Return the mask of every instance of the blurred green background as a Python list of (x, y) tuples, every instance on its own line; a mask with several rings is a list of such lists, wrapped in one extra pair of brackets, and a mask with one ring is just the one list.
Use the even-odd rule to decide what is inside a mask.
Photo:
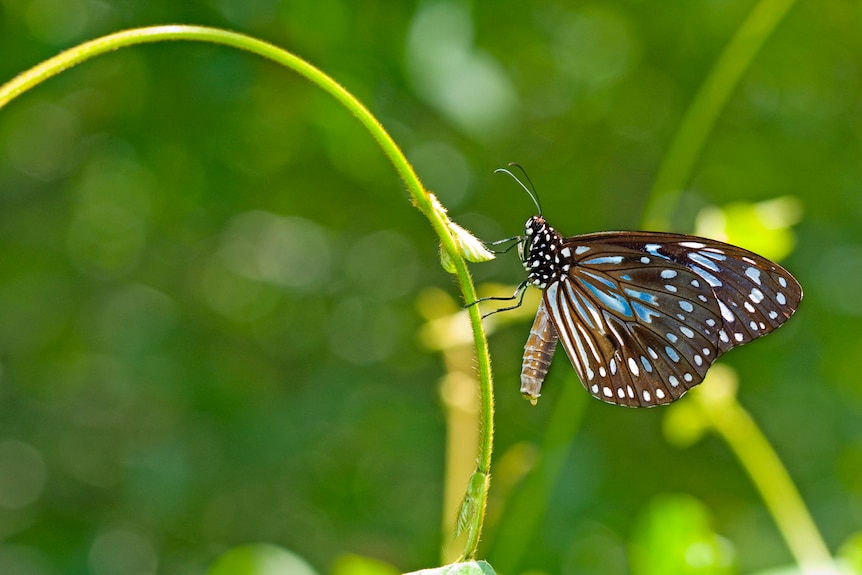
[[(235, 546), (264, 541), (295, 551), (320, 573), (343, 570), (348, 555), (376, 558), (404, 571), (436, 565), (449, 533), (441, 533), (446, 435), (442, 356), (422, 345), (420, 302), (458, 290), (439, 265), (437, 241), (380, 150), (355, 119), (309, 82), (259, 57), (214, 45), (173, 43), (121, 49), (64, 73), (0, 109), (0, 572), (6, 575), (204, 573), (217, 557)], [(340, 81), (378, 116), (455, 219), (487, 241), (516, 235), (535, 208), (513, 182), (491, 172), (511, 160), (527, 166), (551, 222), (565, 234), (639, 227), (656, 172), (687, 106), (723, 49), (755, 4), (748, 0), (429, 2), (237, 0), (119, 2), (115, 0), (0, 0), (0, 82), (81, 41), (122, 29), (162, 23), (206, 24), (257, 36), (303, 56)], [(862, 75), (862, 4), (854, 0), (801, 0), (769, 39), (724, 109), (672, 215), (672, 230), (691, 233), (703, 208), (791, 197), (801, 209), (794, 251), (783, 261), (807, 290), (799, 313), (780, 332), (723, 357), (740, 376), (739, 398), (776, 447), (833, 552), (862, 525)], [(669, 409), (627, 410), (588, 399), (560, 353), (537, 408), (520, 398), (518, 374), (530, 313), (495, 330), (491, 342), (497, 397), (495, 480), (481, 554), (495, 564), (495, 538), (566, 385), (583, 395), (557, 478), (541, 487), (552, 501), (536, 529), (520, 533), (529, 550), (508, 572), (647, 573), (631, 546), (652, 536), (656, 509), (669, 499), (717, 533), (731, 573), (791, 564), (792, 558), (751, 483), (725, 444), (712, 436), (684, 449), (667, 442), (661, 427)], [(517, 285), (524, 274), (514, 254), (472, 268), (477, 281)]]

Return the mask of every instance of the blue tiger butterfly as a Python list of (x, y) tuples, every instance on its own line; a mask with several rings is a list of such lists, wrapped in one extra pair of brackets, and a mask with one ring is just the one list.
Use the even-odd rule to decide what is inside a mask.
[[(559, 341), (588, 392), (605, 402), (632, 407), (649, 407), (673, 402), (704, 379), (709, 366), (723, 353), (776, 330), (795, 312), (804, 294), (798, 281), (780, 265), (745, 249), (711, 239), (681, 234), (637, 231), (605, 232), (563, 237), (538, 214), (526, 220), (524, 235), (516, 238), (520, 256), (528, 275), (513, 297), (492, 299), (516, 299), (530, 284), (544, 291), (524, 352), (520, 391), (535, 404)], [(537, 198), (521, 184), (530, 194), (542, 214)]]

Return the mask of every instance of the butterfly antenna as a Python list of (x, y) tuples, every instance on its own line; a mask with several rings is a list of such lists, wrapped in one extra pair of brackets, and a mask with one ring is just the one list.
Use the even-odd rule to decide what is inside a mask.
[(535, 190), (535, 186), (522, 166), (519, 164), (513, 162), (508, 164), (508, 166), (518, 168), (523, 174), (530, 186), (529, 188), (511, 171), (505, 168), (497, 168), (494, 173), (505, 173), (511, 177), (524, 189), (534, 202), (538, 210), (538, 215), (542, 216), (542, 211), (537, 192)]

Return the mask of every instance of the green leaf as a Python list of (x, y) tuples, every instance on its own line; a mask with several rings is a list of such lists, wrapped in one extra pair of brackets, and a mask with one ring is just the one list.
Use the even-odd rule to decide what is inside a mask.
[[(494, 253), (488, 250), (482, 242), (467, 230), (449, 219), (446, 210), (439, 201), (434, 194), (429, 193), (433, 210), (445, 223), (454, 239), (457, 250), (468, 261), (478, 263), (489, 261), (495, 258)], [(451, 256), (441, 243), (440, 249), (441, 265), (448, 273), (455, 273), (455, 268)]]
[(477, 516), (482, 510), (482, 502), (487, 495), (489, 475), (477, 470), (472, 475), (469, 481), (467, 490), (458, 512), (455, 534), (456, 538), (469, 529), (474, 530)]

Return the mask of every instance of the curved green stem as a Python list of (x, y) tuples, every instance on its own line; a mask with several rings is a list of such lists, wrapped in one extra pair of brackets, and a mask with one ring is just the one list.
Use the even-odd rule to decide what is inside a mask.
[(812, 572), (832, 564), (831, 555), (788, 472), (762, 432), (751, 417), (733, 397), (727, 402), (706, 401), (703, 394), (697, 394), (695, 402), (700, 408), (701, 412), (732, 449), (760, 493), (776, 524), (791, 552), (804, 572)]
[[(451, 223), (435, 199), (424, 187), (404, 155), (391, 137), (366, 107), (333, 79), (314, 66), (288, 51), (263, 41), (237, 33), (207, 27), (180, 25), (166, 25), (128, 30), (98, 38), (65, 51), (19, 75), (0, 87), (0, 108), (22, 93), (67, 69), (101, 54), (132, 45), (174, 40), (208, 42), (229, 46), (257, 54), (289, 68), (316, 84), (346, 107), (368, 130), (390, 160), (407, 187), (415, 206), (427, 217), (440, 240), (442, 248), (448, 254), (451, 266), (465, 301), (473, 303), (477, 298), (473, 282), (462, 253), (452, 235)], [(489, 478), (493, 436), (493, 392), (488, 345), (477, 306), (471, 306), (468, 311), (472, 328), (480, 384), (482, 429), (478, 459), (478, 470)], [(482, 527), (486, 497), (479, 500), (479, 508), (470, 519), (469, 530), (473, 534), (463, 556), (470, 558), (474, 556)]]
[(686, 112), (659, 169), (658, 174), (649, 195), (649, 199), (644, 218), (646, 229), (668, 229), (673, 209), (691, 174), (694, 165), (721, 111), (759, 50), (792, 6), (796, 0), (761, 0), (738, 30), (726, 47), (702, 84)]

